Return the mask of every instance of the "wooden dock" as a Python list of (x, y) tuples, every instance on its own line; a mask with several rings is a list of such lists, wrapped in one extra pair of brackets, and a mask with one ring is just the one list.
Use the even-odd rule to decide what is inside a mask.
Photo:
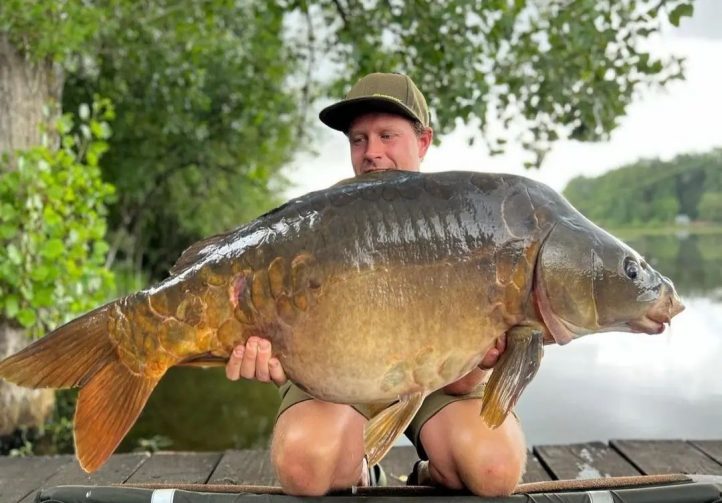
[[(90, 476), (83, 473), (72, 455), (20, 458), (0, 457), (0, 503), (31, 503), (37, 490), (60, 485), (101, 485), (147, 483), (228, 484), (277, 485), (267, 450), (231, 450), (224, 452), (198, 453), (179, 452), (137, 453), (115, 454), (102, 469)], [(685, 441), (681, 440), (613, 440), (608, 443), (598, 442), (568, 445), (542, 445), (531, 449), (524, 482), (566, 479), (584, 479), (617, 476), (681, 473), (715, 475), (722, 476), (722, 440)], [(382, 463), (391, 485), (403, 485), (416, 459), (415, 450), (411, 447), (395, 447)]]

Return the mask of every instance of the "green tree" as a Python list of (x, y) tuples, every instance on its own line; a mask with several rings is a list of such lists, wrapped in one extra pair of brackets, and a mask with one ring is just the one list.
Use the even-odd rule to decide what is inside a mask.
[(285, 184), (278, 173), (300, 146), (301, 106), (297, 89), (288, 83), (297, 66), (283, 40), (283, 12), (266, 2), (158, 2), (154, 2), (139, 15), (134, 2), (118, 2), (114, 16), (96, 35), (99, 50), (91, 62), (80, 67), (65, 82), (64, 104), (70, 109), (87, 100), (92, 91), (111, 98), (117, 111), (110, 151), (104, 161), (104, 176), (118, 188), (118, 202), (112, 207), (110, 264), (119, 259), (133, 270), (148, 269), (154, 278), (163, 277), (183, 248), (197, 239), (239, 225), (281, 201), (277, 195)]
[(679, 208), (680, 206), (678, 200), (672, 196), (666, 196), (653, 199), (650, 205), (650, 210), (649, 221), (659, 223), (668, 223), (673, 222), (675, 217), (679, 214)]
[(688, 215), (691, 219), (695, 219), (699, 216), (698, 211), (699, 203), (706, 186), (705, 182), (708, 173), (705, 167), (707, 160), (705, 157), (696, 156), (677, 159), (677, 164), (685, 168), (676, 176), (675, 185), (681, 213)]
[(677, 214), (685, 214), (691, 218), (716, 221), (717, 194), (722, 193), (722, 149), (715, 149), (708, 153), (680, 155), (670, 161), (642, 160), (606, 173), (596, 178), (577, 177), (570, 181), (564, 191), (565, 196), (583, 213), (591, 219), (609, 226), (620, 227), (652, 223), (672, 223)]
[(722, 222), (722, 192), (707, 192), (702, 195), (699, 205), (699, 218), (704, 221)]
[(679, 58), (656, 59), (642, 49), (643, 41), (658, 30), (664, 18), (678, 26), (681, 16), (692, 14), (692, 2), (652, 2), (633, 0), (574, 0), (566, 2), (487, 0), (447, 0), (442, 2), (312, 1), (288, 1), (288, 6), (300, 11), (307, 25), (310, 58), (313, 51), (335, 62), (339, 71), (331, 93), (338, 96), (353, 78), (368, 71), (392, 69), (411, 73), (430, 101), (436, 128), (441, 134), (452, 130), (459, 120), (476, 125), (492, 152), (502, 151), (511, 133), (495, 133), (491, 128), (496, 117), (506, 126), (515, 125), (521, 133), (513, 137), (532, 153), (528, 166), (539, 166), (552, 143), (560, 138), (590, 141), (606, 138), (626, 109), (635, 93), (648, 86), (665, 85), (669, 80), (682, 76)]

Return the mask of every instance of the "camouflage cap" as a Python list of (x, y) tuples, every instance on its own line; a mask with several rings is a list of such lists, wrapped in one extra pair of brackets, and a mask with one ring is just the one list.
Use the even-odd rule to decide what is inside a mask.
[(319, 115), (320, 120), (329, 127), (341, 131), (346, 132), (354, 118), (361, 114), (376, 111), (399, 114), (414, 120), (418, 120), (425, 127), (429, 127), (429, 113), (424, 96), (411, 79), (406, 75), (395, 73), (372, 73), (360, 79), (350, 90), (344, 99), (323, 109)]

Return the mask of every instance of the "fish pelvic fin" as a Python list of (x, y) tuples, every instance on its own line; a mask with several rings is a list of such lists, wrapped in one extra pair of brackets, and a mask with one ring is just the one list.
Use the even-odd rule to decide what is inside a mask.
[(107, 332), (107, 315), (112, 303), (95, 310), (60, 327), (46, 336), (29, 345), (17, 353), (0, 362), (0, 377), (19, 386), (34, 388), (60, 388), (81, 387), (91, 379), (107, 362), (118, 358), (114, 345)]
[(427, 393), (422, 391), (403, 397), (397, 402), (382, 411), (372, 418), (366, 426), (364, 434), (365, 450), (369, 466), (376, 464), (388, 453), (397, 438), (402, 434), (418, 411)]
[(80, 391), (77, 402), (74, 421), (75, 443), (75, 451), (82, 469), (87, 472), (94, 472), (106, 462), (135, 422), (159, 380), (133, 374), (120, 360), (109, 362), (100, 369)]
[(481, 415), (485, 423), (492, 428), (500, 426), (516, 404), (523, 391), (536, 374), (540, 365), (543, 354), (543, 331), (537, 326), (517, 326), (511, 328), (507, 333), (506, 349), (495, 366), (490, 378), (486, 385), (482, 399)]

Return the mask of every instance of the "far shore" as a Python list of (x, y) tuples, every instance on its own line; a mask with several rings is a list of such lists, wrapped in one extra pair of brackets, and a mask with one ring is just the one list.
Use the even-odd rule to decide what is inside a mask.
[(625, 239), (640, 236), (686, 235), (684, 234), (695, 235), (707, 235), (722, 234), (722, 224), (714, 223), (693, 222), (687, 225), (660, 225), (634, 226), (614, 228), (604, 228), (610, 233), (620, 238)]

